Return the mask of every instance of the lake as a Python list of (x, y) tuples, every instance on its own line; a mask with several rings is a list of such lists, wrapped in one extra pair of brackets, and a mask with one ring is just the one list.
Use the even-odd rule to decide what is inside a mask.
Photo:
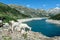
[(28, 22), (24, 22), (27, 23), (32, 29), (32, 31), (36, 32), (40, 32), (44, 35), (48, 36), (49, 37), (60, 36), (60, 26), (58, 25), (53, 24), (49, 23), (48, 24), (45, 20), (47, 19), (44, 19), (40, 20), (33, 20)]

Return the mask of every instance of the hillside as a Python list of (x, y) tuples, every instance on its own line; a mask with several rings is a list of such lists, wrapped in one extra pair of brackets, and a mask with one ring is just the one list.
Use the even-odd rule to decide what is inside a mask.
[(58, 7), (54, 8), (50, 9), (49, 8), (48, 13), (50, 17), (50, 19), (59, 20), (60, 20), (60, 8)]
[(21, 14), (22, 13), (16, 10), (17, 9), (12, 8), (5, 4), (1, 3), (0, 4), (0, 17), (5, 18), (4, 22), (8, 22), (10, 20), (15, 20), (15, 22), (17, 18), (26, 18), (29, 17), (27, 18), (31, 17), (27, 15)]
[(59, 20), (60, 20), (60, 14), (57, 14), (57, 15), (50, 17), (50, 19)]
[(55, 8), (48, 9), (48, 12), (49, 16), (54, 16), (58, 14), (60, 14), (60, 8), (59, 7), (55, 7)]
[(28, 15), (32, 17), (44, 17), (48, 16), (46, 10), (42, 9), (36, 9), (30, 8), (23, 6), (16, 5), (12, 4), (8, 5), (12, 8), (14, 8), (23, 14)]
[[(16, 19), (23, 19), (23, 18), (36, 18), (36, 17), (51, 17), (51, 18), (55, 18), (55, 17), (53, 17), (54, 15), (56, 15), (56, 14), (60, 14), (60, 8), (53, 8), (53, 9), (49, 9), (48, 11), (43, 9), (33, 9), (33, 8), (29, 8), (24, 6), (14, 5), (14, 4), (7, 5), (3, 3), (0, 3), (0, 17), (5, 18), (4, 22), (8, 22), (9, 20), (15, 20), (16, 21)], [(51, 16), (52, 16), (52, 17)], [(58, 18), (59, 19), (59, 18)]]

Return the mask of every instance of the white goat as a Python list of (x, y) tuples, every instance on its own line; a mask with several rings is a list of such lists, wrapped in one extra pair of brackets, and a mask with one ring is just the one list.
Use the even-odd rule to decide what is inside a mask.
[[(29, 31), (30, 30), (31, 30), (31, 26), (30, 28), (27, 24), (23, 23), (22, 23), (17, 27), (14, 29), (21, 32), (21, 34), (23, 34)], [(26, 31), (26, 28), (28, 29), (30, 29)]]
[(26, 32), (25, 29), (26, 28), (28, 28), (30, 31), (31, 29), (32, 28), (27, 25), (28, 24), (16, 22), (12, 21), (10, 21), (11, 29), (12, 31), (17, 30), (15, 31), (20, 31), (22, 33)]
[(12, 31), (14, 31), (14, 28), (19, 26), (19, 23), (18, 22), (10, 21), (10, 23)]
[(27, 24), (24, 23), (22, 23), (18, 26), (20, 26), (20, 28), (29, 28), (27, 29), (31, 30), (31, 26), (30, 28)]

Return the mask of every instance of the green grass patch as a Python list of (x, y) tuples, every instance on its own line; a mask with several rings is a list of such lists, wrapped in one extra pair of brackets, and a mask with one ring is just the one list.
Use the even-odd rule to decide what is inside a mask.
[(8, 36), (2, 36), (3, 40), (12, 40), (12, 38)]

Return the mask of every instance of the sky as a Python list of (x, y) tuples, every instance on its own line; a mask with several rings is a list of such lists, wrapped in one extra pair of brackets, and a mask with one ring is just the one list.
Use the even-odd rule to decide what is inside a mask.
[(60, 7), (60, 0), (0, 0), (0, 2), (7, 4), (11, 4), (22, 5), (30, 8), (41, 9), (39, 8), (48, 9), (58, 7)]

